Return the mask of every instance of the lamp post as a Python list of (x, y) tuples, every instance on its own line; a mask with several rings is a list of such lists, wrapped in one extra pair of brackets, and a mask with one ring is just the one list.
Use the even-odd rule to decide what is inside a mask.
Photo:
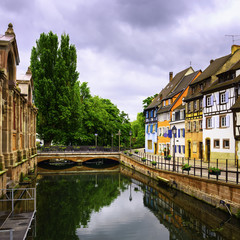
[(113, 133), (111, 134), (112, 142), (112, 152), (113, 150)]
[(175, 135), (177, 131), (177, 127), (176, 129), (175, 124), (172, 128), (173, 140), (173, 171), (175, 171)]
[(120, 137), (121, 133), (120, 128), (118, 132), (119, 133), (115, 134), (119, 136), (119, 153), (120, 151)]
[(96, 132), (95, 135), (95, 146), (97, 150), (97, 138), (98, 134)]
[(131, 152), (131, 142), (132, 132), (131, 129), (129, 133), (130, 137), (130, 154)]

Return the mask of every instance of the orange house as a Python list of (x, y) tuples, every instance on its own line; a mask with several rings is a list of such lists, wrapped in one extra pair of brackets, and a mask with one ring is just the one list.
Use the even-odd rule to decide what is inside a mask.
[(161, 106), (158, 111), (158, 151), (161, 155), (165, 155), (172, 154), (170, 143), (170, 139), (172, 134), (170, 130), (170, 123), (172, 116), (172, 111), (181, 105), (182, 105), (182, 101), (183, 99), (187, 94), (189, 86), (189, 84), (193, 81), (201, 74), (201, 70), (194, 72), (195, 71), (191, 67), (187, 69), (177, 74), (177, 75), (173, 78), (178, 77), (178, 81), (176, 81), (175, 86), (170, 92), (163, 97), (162, 101)]

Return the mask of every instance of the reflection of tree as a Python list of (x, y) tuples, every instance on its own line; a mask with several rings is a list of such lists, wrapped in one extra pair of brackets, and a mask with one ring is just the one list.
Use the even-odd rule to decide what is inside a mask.
[(74, 240), (79, 238), (76, 235), (76, 227), (87, 226), (92, 212), (98, 212), (102, 207), (110, 205), (113, 200), (116, 199), (119, 194), (119, 184), (121, 190), (126, 190), (129, 180), (125, 178), (121, 178), (121, 182), (119, 183), (118, 175), (98, 175), (97, 180), (97, 187), (95, 187), (96, 179), (96, 175), (78, 175), (76, 176), (46, 176), (40, 180), (37, 190), (37, 239), (46, 240), (70, 240), (68, 239)]

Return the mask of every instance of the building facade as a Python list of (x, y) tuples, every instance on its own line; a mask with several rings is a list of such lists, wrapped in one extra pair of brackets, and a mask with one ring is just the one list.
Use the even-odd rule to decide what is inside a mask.
[(6, 188), (7, 183), (6, 178), (7, 177), (15, 183), (18, 183), (21, 172), (25, 174), (31, 169), (33, 169), (37, 162), (35, 141), (36, 137), (36, 119), (37, 111), (32, 102), (33, 83), (30, 70), (26, 74), (23, 79), (17, 80), (16, 76), (17, 70), (17, 66), (20, 62), (15, 33), (14, 33), (12, 24), (9, 24), (7, 30), (4, 35), (0, 35), (0, 69), (4, 74), (0, 82), (0, 148), (0, 152), (1, 184), (0, 188)]

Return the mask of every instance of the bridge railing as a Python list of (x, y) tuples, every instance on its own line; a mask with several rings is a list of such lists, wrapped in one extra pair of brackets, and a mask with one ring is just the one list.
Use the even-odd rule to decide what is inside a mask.
[[(38, 148), (38, 152), (119, 152), (119, 147), (115, 147), (101, 146), (52, 146), (48, 147), (40, 147)], [(123, 150), (122, 148), (121, 150)]]

